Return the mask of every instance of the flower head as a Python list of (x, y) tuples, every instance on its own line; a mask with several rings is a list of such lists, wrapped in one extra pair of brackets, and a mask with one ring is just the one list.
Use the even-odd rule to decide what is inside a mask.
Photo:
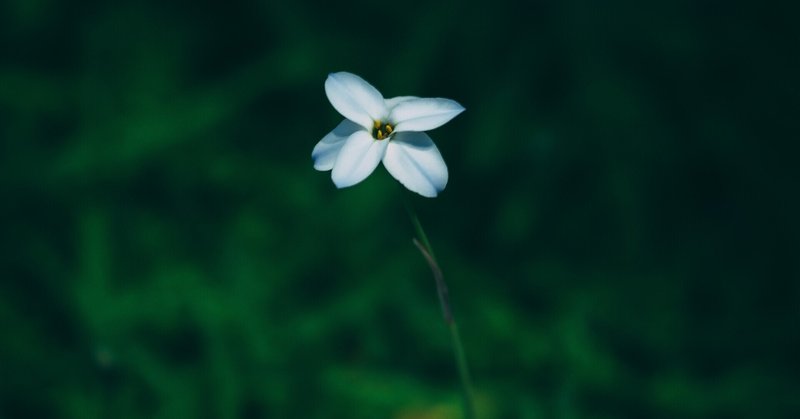
[(410, 190), (426, 197), (434, 197), (445, 188), (448, 180), (448, 171), (440, 152), (428, 135), (422, 132), (440, 127), (465, 109), (453, 100), (438, 98), (399, 97), (384, 99), (380, 92), (358, 76), (346, 72), (330, 73), (325, 83), (327, 97), (335, 109), (346, 118), (314, 147), (312, 154), (315, 169), (322, 171), (332, 170), (332, 180), (338, 188), (352, 186), (364, 180), (382, 162), (390, 174)]

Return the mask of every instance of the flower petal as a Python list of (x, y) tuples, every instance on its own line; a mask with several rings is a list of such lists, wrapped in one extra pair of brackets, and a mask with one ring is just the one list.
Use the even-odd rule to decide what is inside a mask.
[(453, 100), (438, 98), (419, 98), (402, 101), (392, 108), (389, 119), (394, 123), (396, 132), (407, 131), (424, 131), (436, 128), (447, 122), (457, 115), (464, 111), (463, 107)]
[(389, 173), (410, 190), (426, 197), (434, 197), (445, 188), (448, 180), (448, 171), (445, 163), (438, 149), (427, 134), (420, 132), (402, 132), (397, 134), (390, 140), (383, 159), (383, 163)]
[(330, 73), (325, 83), (325, 88), (328, 99), (335, 109), (346, 118), (356, 123), (371, 131), (374, 120), (384, 120), (388, 113), (385, 102), (379, 91), (361, 78), (353, 74), (345, 72)]
[(373, 172), (383, 157), (389, 140), (377, 141), (367, 131), (359, 130), (351, 135), (347, 140), (339, 152), (332, 171), (332, 179), (334, 183), (338, 188), (342, 188), (354, 185), (360, 182)]
[(317, 143), (312, 152), (312, 158), (314, 161), (314, 169), (321, 171), (326, 171), (332, 169), (337, 156), (340, 150), (349, 136), (358, 131), (363, 129), (361, 126), (349, 120), (345, 119), (333, 130), (325, 136), (322, 140)]
[(414, 96), (397, 96), (399, 97), (390, 98), (385, 100), (386, 105), (389, 110), (390, 110), (395, 107), (399, 103), (414, 99), (419, 99), (418, 97)]

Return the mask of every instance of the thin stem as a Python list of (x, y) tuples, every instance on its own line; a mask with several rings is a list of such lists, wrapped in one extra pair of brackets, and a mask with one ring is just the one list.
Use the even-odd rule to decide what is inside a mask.
[[(406, 209), (413, 224), (416, 232), (419, 237), (419, 239), (424, 246), (424, 252), (423, 249), (419, 249), (423, 252), (423, 256), (425, 256), (425, 250), (435, 266), (439, 267), (438, 266), (435, 261), (435, 256), (427, 236), (415, 212), (408, 202), (406, 200)], [(441, 270), (439, 270), (439, 274), (441, 277)], [(428, 259), (427, 255), (425, 259)]]
[(464, 399), (464, 406), (465, 418), (470, 419), (475, 419), (474, 401), (472, 384), (464, 349), (459, 334), (457, 325), (453, 317), (450, 305), (448, 289), (444, 280), (442, 272), (436, 260), (429, 242), (423, 228), (416, 215), (408, 204), (407, 208), (420, 240), (414, 238), (413, 243), (419, 250), (428, 263), (435, 279), (439, 299), (444, 319), (450, 333), (459, 374), (461, 380)]

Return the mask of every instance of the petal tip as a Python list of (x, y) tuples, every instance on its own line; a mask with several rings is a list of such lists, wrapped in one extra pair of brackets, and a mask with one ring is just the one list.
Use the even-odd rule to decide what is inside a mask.
[(332, 166), (330, 165), (324, 165), (319, 162), (315, 160), (313, 164), (313, 168), (318, 171), (327, 171), (332, 170)]
[(432, 198), (436, 198), (438, 196), (438, 192), (435, 192), (431, 194), (424, 194), (420, 193), (421, 196), (432, 199)]
[(456, 114), (458, 114), (466, 110), (464, 106), (457, 102), (453, 100), (449, 99), (446, 99), (451, 102), (452, 106), (452, 111)]
[(353, 183), (350, 179), (342, 178), (339, 176), (334, 176), (332, 173), (332, 180), (337, 189), (343, 189), (352, 186), (360, 182), (357, 182)]

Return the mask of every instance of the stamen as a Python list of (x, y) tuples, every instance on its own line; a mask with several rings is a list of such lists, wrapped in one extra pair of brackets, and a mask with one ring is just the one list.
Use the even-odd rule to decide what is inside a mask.
[(381, 140), (388, 139), (393, 135), (394, 127), (389, 123), (384, 124), (379, 120), (373, 120), (373, 128), (371, 132), (373, 138), (377, 140)]

